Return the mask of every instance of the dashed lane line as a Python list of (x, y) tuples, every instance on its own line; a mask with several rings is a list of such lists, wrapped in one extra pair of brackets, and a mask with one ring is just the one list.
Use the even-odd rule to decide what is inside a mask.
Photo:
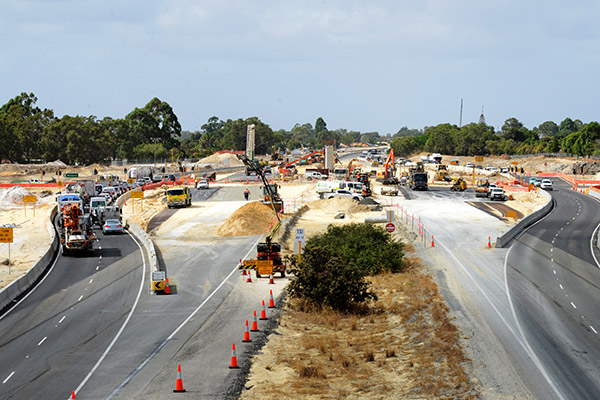
[(37, 345), (38, 346), (40, 346), (42, 343), (43, 345), (43, 343), (47, 338), (47, 336), (43, 338)]
[(2, 383), (5, 384), (15, 373), (15, 371), (12, 371), (8, 376)]

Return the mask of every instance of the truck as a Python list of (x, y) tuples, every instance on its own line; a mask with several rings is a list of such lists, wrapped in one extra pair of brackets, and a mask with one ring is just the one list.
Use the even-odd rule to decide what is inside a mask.
[(191, 192), (187, 186), (175, 186), (166, 190), (166, 196), (167, 204), (168, 208), (179, 206), (187, 207), (191, 206), (192, 201), (191, 196)]
[(477, 180), (477, 185), (475, 189), (475, 193), (476, 197), (488, 197), (489, 188), (489, 184), (490, 185), (488, 180)]
[(74, 252), (93, 252), (93, 242), (95, 238), (91, 224), (88, 223), (88, 218), (85, 217), (78, 203), (73, 202), (64, 204), (59, 215), (59, 232), (63, 255), (68, 255)]
[(348, 190), (356, 194), (363, 195), (363, 185), (361, 182), (351, 181), (347, 181), (335, 180), (333, 181), (319, 181), (317, 184), (317, 192), (320, 196), (320, 198), (325, 198), (324, 194), (332, 193), (340, 189)]
[(410, 175), (409, 184), (409, 186), (411, 190), (428, 190), (428, 176), (426, 172), (415, 172)]
[(399, 191), (397, 186), (395, 185), (383, 185), (381, 189), (381, 195), (397, 196)]

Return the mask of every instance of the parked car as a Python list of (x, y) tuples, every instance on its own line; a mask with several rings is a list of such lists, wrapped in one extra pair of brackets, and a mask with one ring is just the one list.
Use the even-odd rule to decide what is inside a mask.
[(507, 167), (501, 167), (500, 169), (500, 173), (507, 173), (509, 172), (509, 168)]
[(27, 183), (34, 184), (40, 183), (42, 182), (38, 179), (29, 179), (29, 182)]
[(121, 221), (117, 219), (108, 219), (103, 223), (102, 228), (102, 230), (104, 234), (113, 233), (122, 233), (124, 232), (123, 225)]
[(327, 176), (324, 175), (319, 172), (315, 171), (309, 171), (311, 172), (306, 172), (303, 177), (305, 179), (311, 179), (320, 180), (327, 179)]
[(491, 200), (505, 200), (505, 194), (503, 189), (501, 188), (496, 187), (489, 190), (490, 195), (489, 196)]
[(545, 179), (542, 179), (540, 185), (539, 185), (541, 189), (548, 190), (553, 190), (553, 184), (551, 180), (547, 178), (543, 178)]
[(163, 179), (163, 175), (161, 174), (155, 174), (157, 175), (153, 175), (152, 180), (155, 183), (161, 182)]
[(338, 197), (346, 198), (350, 198), (356, 201), (360, 201), (364, 199), (364, 198), (361, 194), (357, 194), (345, 189), (339, 189), (335, 191), (330, 193), (326, 193), (325, 196), (328, 199), (330, 199)]
[(465, 167), (468, 168), (474, 168), (474, 164), (470, 162), (469, 162), (465, 164)]
[(205, 179), (199, 179), (197, 183), (196, 184), (196, 189), (209, 189), (209, 184), (207, 180)]

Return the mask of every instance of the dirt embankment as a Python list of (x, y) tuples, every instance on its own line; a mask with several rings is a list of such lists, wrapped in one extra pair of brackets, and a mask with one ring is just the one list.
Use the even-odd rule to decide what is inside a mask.
[(245, 236), (263, 234), (267, 233), (270, 226), (275, 222), (276, 218), (273, 211), (270, 207), (259, 202), (251, 202), (241, 207), (237, 210), (229, 217), (225, 221), (219, 228), (216, 233), (220, 236)]

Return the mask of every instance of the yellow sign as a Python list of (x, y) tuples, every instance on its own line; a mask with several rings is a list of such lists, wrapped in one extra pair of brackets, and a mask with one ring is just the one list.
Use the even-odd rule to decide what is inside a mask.
[(152, 285), (151, 286), (153, 291), (161, 291), (165, 290), (166, 285), (166, 281), (160, 280), (162, 281), (152, 281)]
[(37, 200), (35, 195), (24, 195), (23, 198), (23, 200), (25, 203), (30, 202), (35, 203), (36, 201)]
[(130, 178), (126, 181), (130, 184), (132, 184), (136, 181), (132, 178)]
[(60, 180), (57, 181), (57, 186), (60, 187), (62, 187), (63, 186), (63, 182)]
[(506, 211), (506, 217), (509, 218), (517, 218), (517, 214), (516, 211), (512, 210), (513, 211)]
[(511, 164), (513, 165), (517, 165), (520, 163), (517, 161), (512, 161)]
[(273, 273), (273, 261), (271, 260), (257, 260), (256, 263), (257, 269), (257, 273), (260, 275), (269, 275)]
[(0, 228), (0, 242), (3, 243), (13, 243), (13, 228)]
[(475, 161), (478, 162), (482, 162), (484, 161), (484, 157), (482, 156), (475, 156)]
[(142, 191), (132, 191), (131, 194), (131, 198), (144, 198), (144, 192)]
[(245, 267), (252, 267), (256, 265), (257, 260), (244, 260), (243, 264), (244, 264)]

